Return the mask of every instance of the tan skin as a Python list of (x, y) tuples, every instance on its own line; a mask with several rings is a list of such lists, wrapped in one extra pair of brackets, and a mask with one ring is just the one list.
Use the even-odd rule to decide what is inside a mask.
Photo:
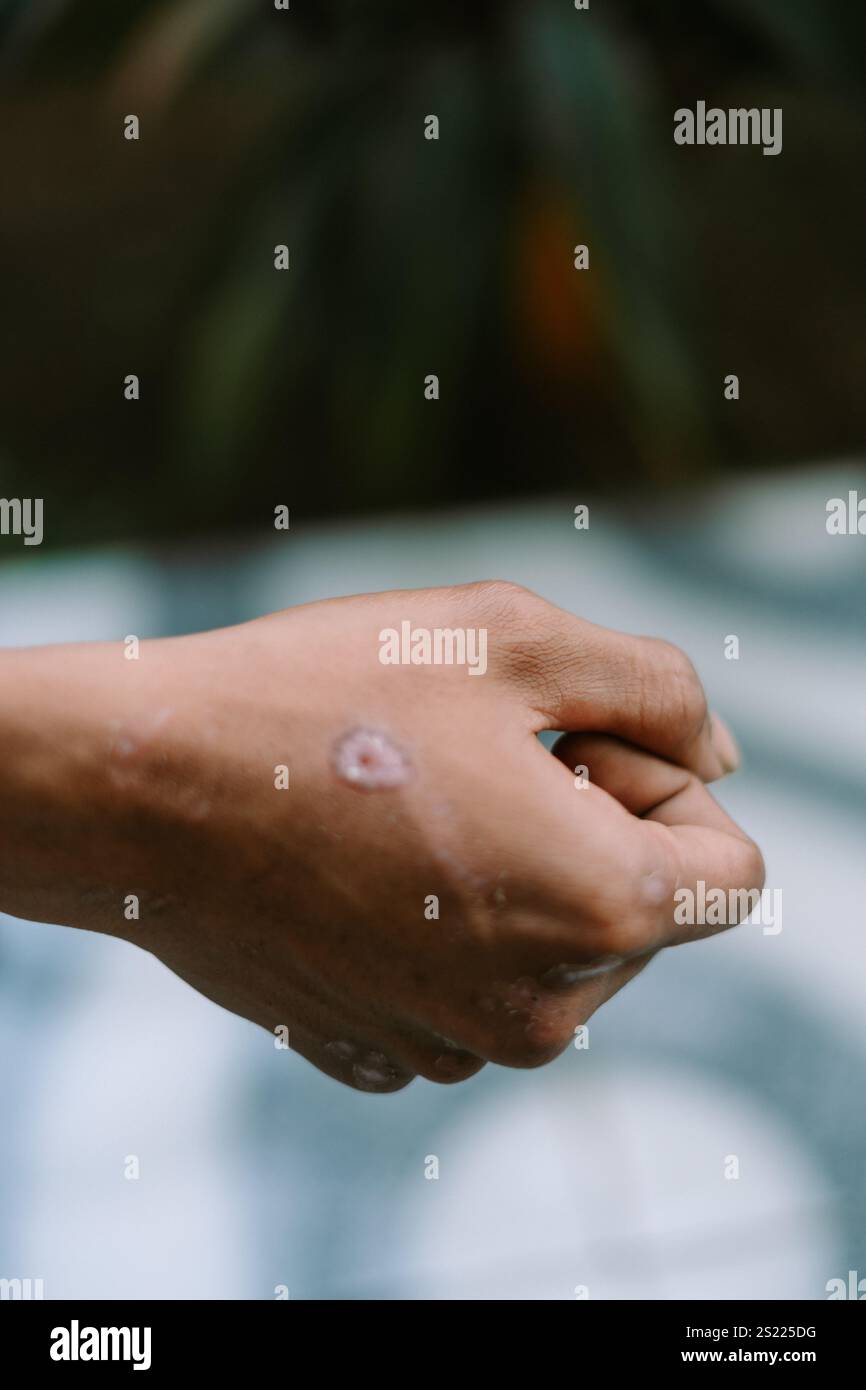
[[(566, 1047), (577, 1027), (664, 946), (705, 934), (708, 929), (674, 927), (673, 892), (681, 886), (760, 889), (764, 870), (759, 850), (714, 801), (704, 784), (734, 768), (738, 755), (724, 726), (710, 719), (694, 669), (675, 647), (598, 628), (515, 586), (494, 582), (456, 588), (375, 594), (307, 605), (233, 628), (142, 644), (138, 660), (125, 660), (122, 642), (8, 651), (0, 659), (0, 908), (19, 917), (59, 923), (135, 940), (209, 998), (270, 1030), (288, 1027), (290, 1045), (329, 1075), (365, 1091), (395, 1091), (419, 1074), (437, 1082), (463, 1080), (489, 1061), (517, 1067), (542, 1065)], [(488, 672), (472, 678), (462, 666), (382, 666), (379, 633), (409, 618), (414, 626), (487, 629)], [(333, 753), (343, 735), (359, 726), (385, 732), (410, 767), (404, 785), (363, 791), (338, 776)], [(535, 736), (542, 729), (571, 729), (552, 757)], [(590, 785), (576, 789), (573, 768), (588, 765)], [(290, 788), (277, 790), (274, 769), (289, 767)], [(140, 900), (138, 921), (123, 914), (129, 894)]]

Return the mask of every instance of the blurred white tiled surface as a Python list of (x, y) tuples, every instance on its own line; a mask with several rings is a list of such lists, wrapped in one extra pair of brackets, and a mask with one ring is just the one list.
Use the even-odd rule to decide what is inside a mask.
[[(573, 1299), (578, 1286), (594, 1298), (724, 1297), (735, 1287), (742, 1298), (807, 1297), (814, 1292), (813, 1265), (832, 1268), (833, 1240), (828, 1238), (826, 1178), (798, 1149), (796, 1136), (735, 1088), (684, 1068), (664, 1068), (637, 1061), (603, 1068), (586, 1080), (559, 1066), (555, 1084), (539, 1088), (523, 1080), (502, 1094), (442, 1149), (439, 1183), (406, 1182), (403, 1244), (417, 1259), (416, 1295), (435, 1297), (445, 1284), (454, 1297)], [(739, 1158), (739, 1179), (725, 1179), (726, 1159)], [(579, 1072), (585, 1053), (569, 1057), (571, 1072)]]

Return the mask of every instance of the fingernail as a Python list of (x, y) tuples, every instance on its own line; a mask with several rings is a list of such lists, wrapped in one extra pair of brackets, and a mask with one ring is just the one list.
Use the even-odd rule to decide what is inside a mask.
[(714, 714), (711, 717), (712, 739), (713, 746), (726, 773), (732, 773), (740, 766), (741, 758), (738, 746), (728, 727), (718, 715)]

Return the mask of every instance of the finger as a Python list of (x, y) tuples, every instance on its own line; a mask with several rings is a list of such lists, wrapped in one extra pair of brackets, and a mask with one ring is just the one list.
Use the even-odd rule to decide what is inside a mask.
[(324, 1040), (324, 1049), (331, 1061), (340, 1063), (340, 1078), (361, 1089), (399, 1089), (386, 1084), (391, 1073), (405, 1075), (409, 1080), (418, 1075), (439, 1084), (453, 1084), (470, 1078), (484, 1067), (484, 1059), (460, 1047), (458, 1043), (432, 1029), (427, 1023), (408, 1016), (396, 1017), (392, 1009), (378, 1010), (353, 1008), (334, 995), (325, 981), (316, 980), (305, 972), (301, 997), (295, 994), (288, 1015), (304, 1025), (306, 1035)]
[[(410, 1024), (401, 1025), (379, 1023), (373, 1019), (349, 1021), (318, 1000), (315, 1007), (315, 1022), (311, 1024), (307, 1016), (301, 1025), (294, 1021), (289, 1029), (289, 1045), (330, 1075), (355, 1089), (386, 1093), (401, 1089), (418, 1075), (439, 1084), (453, 1084), (470, 1078), (484, 1067), (484, 1059), (464, 1049), (457, 1043), (425, 1028)], [(296, 1019), (299, 1011), (296, 1004), (291, 1015)]]
[(432, 1033), (416, 1034), (400, 1033), (398, 1045), (392, 1049), (399, 1056), (402, 1063), (427, 1080), (440, 1084), (449, 1085), (469, 1079), (483, 1069), (488, 1060), (454, 1040)]
[[(752, 882), (726, 891), (724, 921), (714, 922), (717, 912), (709, 914), (711, 921), (679, 924), (684, 928), (672, 937), (670, 944), (697, 938), (741, 921), (757, 904), (754, 895), (763, 883), (763, 864), (751, 840), (692, 773), (605, 735), (564, 735), (553, 750), (555, 756), (568, 767), (586, 768), (591, 778), (633, 814), (667, 826), (685, 854), (694, 860), (704, 852), (709, 863), (728, 847), (727, 836), (741, 841), (745, 855), (756, 858)], [(677, 905), (681, 916), (689, 904), (684, 896)], [(697, 908), (698, 889), (680, 883), (678, 890), (695, 891)], [(729, 906), (728, 899), (732, 891), (736, 893)]]
[[(526, 775), (527, 804), (522, 819), (532, 825), (538, 870), (541, 866), (553, 908), (551, 937), (544, 949), (558, 949), (557, 963), (584, 965), (609, 957), (629, 958), (680, 941), (696, 939), (740, 920), (740, 893), (759, 891), (763, 883), (763, 861), (753, 841), (731, 820), (696, 777), (682, 781), (680, 770), (649, 766), (654, 760), (639, 750), (627, 750), (621, 755), (634, 765), (627, 772), (617, 773), (625, 787), (644, 787), (632, 804), (641, 809), (641, 817), (633, 814), (601, 786), (591, 782), (576, 789), (574, 777), (560, 767), (538, 743), (532, 741), (534, 776)], [(680, 922), (684, 891), (703, 902), (710, 891), (721, 892), (732, 909), (725, 922)], [(597, 768), (608, 757), (607, 775), (611, 778), (614, 749), (599, 747), (593, 761)], [(574, 954), (563, 954), (571, 936)]]
[(488, 1061), (513, 1068), (535, 1068), (551, 1062), (570, 1045), (581, 1046), (575, 1035), (597, 1009), (644, 969), (650, 956), (616, 963), (604, 971), (585, 969), (577, 979), (570, 965), (568, 978), (560, 968), (507, 980), (495, 980), (486, 989), (476, 1012), (465, 1010), (457, 1027), (463, 1044)]
[(652, 819), (670, 827), (704, 827), (724, 832), (751, 844), (750, 839), (693, 774), (677, 765), (653, 756), (638, 748), (606, 735), (564, 735), (552, 750), (555, 757), (570, 768), (586, 770), (586, 776), (611, 795), (635, 816)]
[(665, 641), (613, 631), (576, 617), (518, 588), (511, 592), (510, 608), (499, 604), (501, 637), (496, 641), (542, 721), (538, 728), (611, 733), (689, 768), (707, 782), (734, 770), (740, 758), (728, 729), (710, 718), (703, 686), (690, 660), (679, 648)]
[[(550, 751), (577, 777), (584, 777), (613, 796), (633, 815), (642, 817), (687, 792), (688, 801), (677, 803), (677, 818), (667, 820), (668, 824), (703, 823), (703, 816), (709, 816), (712, 825), (742, 834), (735, 823), (710, 796), (700, 796), (702, 787), (693, 773), (677, 764), (649, 754), (644, 750), (609, 735), (601, 734), (564, 734)], [(699, 820), (689, 822), (689, 812), (698, 814)]]
[(414, 1073), (395, 1063), (393, 1059), (379, 1049), (347, 1039), (326, 1040), (294, 1024), (290, 1029), (289, 1046), (323, 1072), (353, 1089), (380, 1094), (392, 1093), (404, 1089), (414, 1078)]
[(461, 1046), (455, 1041), (430, 1033), (419, 1033), (396, 1029), (362, 1042), (346, 1039), (323, 1041), (320, 1037), (292, 1027), (289, 1044), (331, 1075), (356, 1089), (373, 1092), (389, 1093), (403, 1088), (417, 1075), (437, 1084), (448, 1085), (467, 1080), (484, 1068), (485, 1059)]
[(589, 624), (581, 624), (583, 643), (572, 666), (559, 679), (559, 698), (550, 713), (555, 714), (558, 727), (568, 730), (590, 730), (610, 733), (688, 768), (704, 781), (712, 781), (735, 770), (740, 759), (727, 726), (711, 717), (702, 683), (690, 659), (678, 647), (660, 639), (632, 636)]

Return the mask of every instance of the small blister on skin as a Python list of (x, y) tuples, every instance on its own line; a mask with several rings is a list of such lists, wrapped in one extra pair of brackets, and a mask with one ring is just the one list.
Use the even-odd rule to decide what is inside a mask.
[(363, 790), (375, 790), (393, 788), (405, 784), (413, 771), (408, 759), (386, 734), (377, 730), (358, 728), (343, 736), (336, 744), (333, 756), (333, 765), (338, 776), (348, 784)]
[(342, 1067), (349, 1067), (355, 1085), (361, 1090), (374, 1091), (391, 1088), (401, 1077), (401, 1072), (386, 1055), (378, 1051), (366, 1049), (355, 1043), (344, 1040), (334, 1040), (325, 1044), (325, 1051)]
[(673, 894), (674, 887), (665, 875), (660, 872), (654, 872), (645, 876), (642, 881), (642, 894), (645, 901), (653, 906), (659, 907), (669, 901)]
[(400, 1079), (400, 1073), (385, 1055), (376, 1051), (370, 1051), (352, 1066), (352, 1074), (355, 1084), (359, 1089), (373, 1091), (388, 1088)]
[(545, 987), (555, 990), (569, 989), (581, 982), (608, 973), (624, 963), (621, 957), (611, 956), (601, 957), (582, 965), (576, 964), (561, 964), (551, 968), (541, 978), (541, 982)]

